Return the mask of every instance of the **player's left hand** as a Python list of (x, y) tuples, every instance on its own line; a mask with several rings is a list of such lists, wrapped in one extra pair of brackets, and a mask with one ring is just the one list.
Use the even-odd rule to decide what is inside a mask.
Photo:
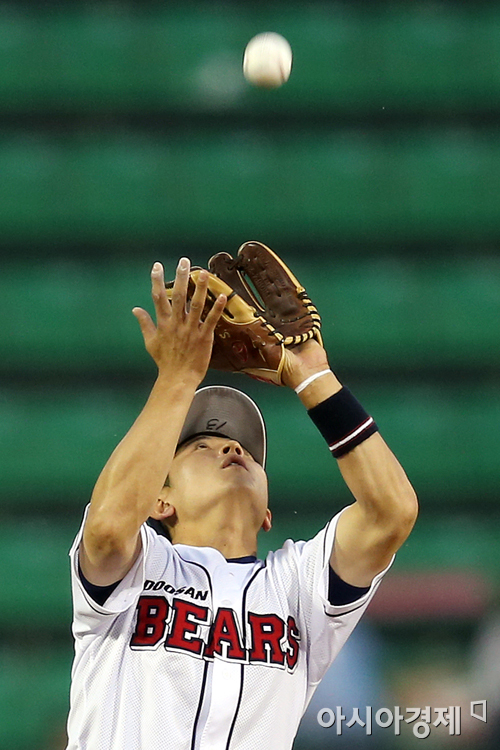
[[(321, 336), (321, 319), (316, 307), (290, 269), (277, 254), (261, 242), (249, 241), (240, 247), (235, 258), (225, 252), (216, 253), (208, 262), (210, 274), (207, 294), (210, 299), (222, 292), (226, 297), (227, 303), (216, 327), (210, 365), (214, 369), (244, 373), (259, 380), (280, 385), (292, 385), (297, 372), (303, 371), (313, 375), (316, 361), (323, 366), (326, 361)], [(200, 271), (195, 267), (191, 274), (191, 281), (196, 282)], [(302, 348), (303, 344), (313, 339), (318, 346)], [(167, 283), (167, 295), (171, 294), (172, 283)], [(297, 358), (290, 353), (292, 349), (297, 353)]]
[(302, 344), (292, 348), (285, 348), (285, 361), (282, 374), (282, 379), (285, 385), (294, 389), (307, 378), (316, 373), (329, 369), (328, 357), (325, 350), (318, 341), (312, 339)]

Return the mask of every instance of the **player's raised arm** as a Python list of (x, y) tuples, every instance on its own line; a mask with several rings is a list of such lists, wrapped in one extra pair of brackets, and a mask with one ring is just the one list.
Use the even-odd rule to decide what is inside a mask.
[(344, 478), (356, 501), (344, 510), (339, 518), (331, 558), (332, 567), (339, 577), (347, 583), (357, 587), (369, 586), (375, 575), (386, 568), (395, 553), (407, 538), (416, 520), (418, 507), (416, 495), (403, 469), (378, 432), (375, 422), (329, 369), (326, 352), (317, 341), (310, 341), (300, 347), (288, 351), (284, 379), (287, 385), (299, 391), (299, 397), (327, 441)]
[(402, 468), (379, 434), (373, 420), (330, 370), (321, 335), (321, 318), (313, 302), (291, 270), (275, 252), (261, 242), (251, 241), (243, 244), (234, 258), (227, 253), (219, 253), (210, 259), (208, 266), (212, 274), (209, 284), (222, 281), (233, 290), (228, 296), (231, 315), (224, 315), (217, 338), (217, 356), (211, 366), (242, 372), (264, 381), (299, 389), (299, 396), (338, 460), (341, 472), (356, 501), (343, 512), (338, 522), (331, 562), (333, 570), (347, 583), (362, 589), (389, 564), (393, 555), (409, 534), (417, 515), (416, 496)]
[(104, 586), (121, 579), (131, 567), (140, 549), (140, 528), (152, 512), (170, 469), (181, 429), (196, 389), (204, 377), (210, 360), (213, 342), (213, 332), (226, 300), (223, 295), (218, 298), (203, 322), (201, 317), (206, 298), (207, 272), (200, 272), (194, 295), (187, 313), (186, 300), (190, 262), (184, 257), (179, 263), (170, 303), (165, 291), (163, 267), (156, 262), (151, 272), (152, 292), (156, 317), (156, 325), (145, 310), (135, 307), (133, 312), (140, 325), (146, 348), (158, 366), (158, 376), (147, 402), (138, 418), (110, 457), (95, 486), (84, 530), (80, 562), (85, 577), (93, 584)]

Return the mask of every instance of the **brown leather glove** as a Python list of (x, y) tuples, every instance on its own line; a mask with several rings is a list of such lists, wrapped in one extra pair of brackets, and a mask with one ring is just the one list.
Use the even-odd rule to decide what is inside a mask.
[[(282, 260), (267, 246), (259, 242), (245, 242), (238, 251), (236, 258), (224, 252), (214, 255), (208, 262), (209, 278), (207, 296), (207, 311), (220, 293), (227, 295), (227, 304), (215, 329), (214, 342), (210, 364), (212, 369), (245, 373), (253, 378), (283, 386), (282, 373), (285, 357), (285, 347), (294, 347), (314, 337), (323, 346), (320, 332), (321, 318), (302, 286)], [(192, 267), (188, 289), (188, 301), (192, 296), (201, 267)], [(169, 298), (174, 283), (169, 281), (166, 285)]]

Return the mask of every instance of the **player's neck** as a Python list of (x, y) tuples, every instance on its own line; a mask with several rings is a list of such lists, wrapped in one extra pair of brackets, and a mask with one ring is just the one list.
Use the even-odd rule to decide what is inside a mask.
[(172, 539), (173, 543), (199, 547), (210, 547), (218, 550), (226, 559), (230, 559), (255, 555), (257, 550), (257, 536), (247, 529), (236, 527), (226, 523), (223, 527), (215, 527), (207, 524), (202, 526), (199, 523), (195, 525), (183, 524), (176, 525)]

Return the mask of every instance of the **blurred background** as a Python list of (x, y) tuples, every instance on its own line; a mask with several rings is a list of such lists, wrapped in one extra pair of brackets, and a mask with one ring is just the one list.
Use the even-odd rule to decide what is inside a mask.
[[(369, 737), (361, 727), (321, 729), (315, 719), (319, 708), (342, 705), (349, 721), (355, 707), (374, 707), (462, 707), (461, 735), (433, 725), (426, 748), (499, 748), (496, 711), (500, 704), (500, 514), (499, 510), (500, 376), (500, 2), (284, 2), (0, 2), (0, 3), (0, 750), (60, 750), (64, 747), (72, 649), (68, 551), (101, 468), (144, 404), (156, 374), (130, 309), (139, 304), (151, 310), (149, 272), (153, 261), (162, 260), (171, 279), (181, 254), (200, 265), (220, 249), (234, 254), (244, 240), (262, 240), (287, 261), (319, 307), (331, 364), (375, 418), (420, 495), (421, 517), (366, 616), (320, 689), (295, 743), (296, 750), (341, 747), (414, 748), (413, 724), (377, 730)], [(268, 424), (270, 492), (276, 527), (261, 540), (260, 556), (289, 538), (309, 538), (351, 499), (328, 451), (294, 394), (245, 379), (209, 373), (207, 380), (241, 386), (260, 403)], [(243, 47), (256, 33), (273, 30), (287, 37), (295, 54), (291, 80), (277, 92), (254, 89), (242, 79)], [(488, 700), (488, 723), (470, 717), (470, 701)]]

